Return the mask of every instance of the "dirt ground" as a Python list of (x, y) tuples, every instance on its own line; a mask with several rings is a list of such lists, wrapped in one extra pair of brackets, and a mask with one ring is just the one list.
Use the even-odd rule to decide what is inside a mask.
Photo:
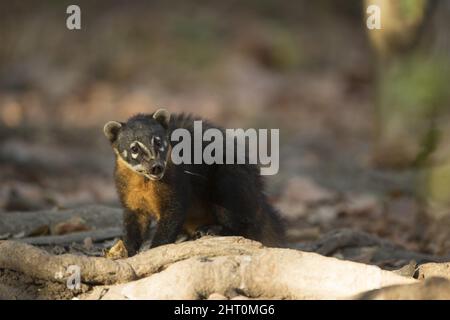
[[(0, 217), (14, 211), (26, 212), (52, 208), (72, 208), (89, 204), (119, 205), (112, 178), (113, 154), (101, 130), (107, 120), (123, 120), (136, 112), (150, 112), (162, 106), (173, 112), (193, 112), (229, 128), (280, 128), (280, 173), (267, 178), (267, 192), (289, 227), (288, 234), (292, 243), (318, 240), (324, 233), (341, 228), (351, 228), (373, 234), (413, 251), (442, 256), (450, 246), (445, 221), (437, 225), (425, 219), (423, 203), (415, 195), (418, 172), (413, 170), (394, 171), (376, 168), (371, 161), (374, 133), (374, 60), (364, 31), (358, 6), (341, 7), (321, 0), (314, 5), (307, 1), (276, 6), (269, 0), (262, 8), (251, 2), (234, 11), (235, 2), (188, 6), (179, 2), (176, 10), (160, 1), (148, 6), (141, 2), (124, 10), (120, 1), (110, 5), (85, 5), (86, 28), (77, 34), (58, 27), (58, 5), (43, 6), (31, 13), (19, 5), (4, 15), (0, 27), (7, 49), (0, 52)], [(1, 271), (0, 282), (5, 286), (16, 276), (11, 272)], [(29, 291), (26, 278), (21, 280), (28, 294), (34, 297), (39, 284)], [(408, 261), (394, 261), (382, 266), (396, 269)], [(24, 234), (0, 235), (4, 238), (29, 236)], [(51, 230), (44, 229), (34, 235), (49, 235)], [(360, 256), (354, 260), (370, 262), (368, 257)], [(53, 250), (71, 251), (65, 247)]]

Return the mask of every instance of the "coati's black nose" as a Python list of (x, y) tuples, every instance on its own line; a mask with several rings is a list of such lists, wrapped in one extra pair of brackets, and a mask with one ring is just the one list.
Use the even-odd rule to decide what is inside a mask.
[(164, 168), (163, 167), (163, 166), (159, 164), (155, 164), (151, 167), (150, 172), (151, 174), (157, 176), (158, 176), (163, 173)]

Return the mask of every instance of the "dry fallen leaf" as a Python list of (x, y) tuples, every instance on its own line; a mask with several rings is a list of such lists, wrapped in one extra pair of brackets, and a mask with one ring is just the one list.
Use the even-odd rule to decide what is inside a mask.
[(22, 231), (21, 232), (14, 234), (13, 237), (15, 239), (19, 239), (24, 238), (26, 234), (24, 233), (26, 232)]
[(50, 227), (47, 225), (42, 225), (35, 228), (27, 234), (27, 237), (33, 237), (49, 235), (50, 233)]
[(83, 247), (87, 250), (91, 250), (93, 247), (93, 239), (90, 237), (88, 237), (83, 240)]
[(63, 222), (61, 222), (51, 227), (51, 234), (56, 235), (61, 235), (70, 233), (83, 231), (87, 231), (91, 229), (81, 217), (75, 216)]
[(12, 235), (10, 233), (6, 233), (4, 234), (0, 234), (0, 240), (4, 240), (9, 239)]
[(119, 259), (126, 258), (128, 257), (128, 253), (126, 248), (122, 240), (118, 240), (116, 244), (112, 246), (109, 250), (106, 250), (105, 255), (105, 257), (110, 259), (115, 260)]

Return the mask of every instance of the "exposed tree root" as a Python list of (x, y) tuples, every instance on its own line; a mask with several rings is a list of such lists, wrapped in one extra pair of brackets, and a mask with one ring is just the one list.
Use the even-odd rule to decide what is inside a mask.
[(349, 229), (338, 229), (326, 234), (318, 240), (307, 244), (300, 243), (293, 246), (294, 248), (302, 250), (316, 252), (323, 255), (330, 256), (338, 252), (346, 259), (352, 260), (353, 257), (358, 257), (362, 255), (368, 255), (367, 248), (370, 248), (370, 256), (367, 262), (379, 265), (384, 265), (389, 262), (396, 262), (401, 265), (408, 264), (411, 260), (419, 264), (430, 262), (442, 262), (449, 261), (450, 257), (442, 257), (410, 251), (389, 241), (365, 232)]
[(111, 298), (190, 299), (205, 298), (214, 292), (225, 296), (242, 295), (250, 297), (263, 297), (288, 299), (325, 298), (333, 299), (351, 297), (366, 291), (380, 288), (388, 285), (412, 283), (416, 281), (373, 266), (321, 256), (317, 254), (288, 249), (265, 248), (260, 243), (239, 237), (205, 237), (198, 240), (163, 246), (146, 251), (130, 258), (115, 260), (66, 254), (55, 256), (30, 245), (12, 241), (0, 241), (0, 269), (12, 270), (38, 279), (55, 282), (65, 282), (67, 278), (66, 270), (72, 264), (80, 267), (82, 283), (91, 285), (118, 284), (110, 287), (98, 286), (92, 293), (83, 295), (84, 298)]
[(433, 277), (413, 284), (390, 286), (365, 293), (358, 297), (359, 299), (395, 300), (401, 299), (402, 300), (450, 300), (450, 283), (449, 279)]
[(199, 256), (206, 256), (211, 257), (223, 255), (230, 255), (249, 254), (251, 251), (263, 247), (260, 243), (237, 237), (222, 237), (208, 240), (203, 239), (193, 242), (186, 242), (158, 247), (141, 253), (133, 257), (120, 260), (113, 260), (97, 257), (90, 257), (72, 254), (52, 255), (41, 249), (30, 245), (14, 241), (0, 241), (0, 268), (17, 271), (39, 279), (65, 282), (64, 278), (58, 280), (58, 276), (71, 265), (76, 265), (80, 267), (81, 273), (81, 282), (88, 284), (109, 284), (129, 281), (144, 277), (159, 271), (172, 263), (192, 257)]

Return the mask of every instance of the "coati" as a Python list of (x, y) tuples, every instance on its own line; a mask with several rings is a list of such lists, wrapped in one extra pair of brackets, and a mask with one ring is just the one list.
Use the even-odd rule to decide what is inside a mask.
[[(157, 226), (151, 243), (151, 247), (175, 242), (179, 234), (184, 232), (194, 238), (205, 234), (226, 235), (238, 235), (259, 241), (268, 246), (281, 246), (284, 238), (284, 229), (276, 211), (268, 202), (263, 190), (263, 182), (256, 164), (174, 164), (171, 160), (171, 151), (175, 143), (170, 138), (173, 131), (178, 128), (185, 128), (193, 135), (194, 120), (202, 120), (203, 130), (210, 128), (219, 128), (204, 120), (185, 114), (170, 115), (166, 109), (160, 109), (151, 114), (137, 114), (124, 122), (110, 121), (104, 125), (104, 132), (111, 144), (116, 156), (115, 181), (119, 197), (124, 209), (124, 243), (130, 256), (139, 251), (144, 242), (149, 240), (152, 221), (156, 221)], [(226, 147), (222, 156), (226, 157)]]

